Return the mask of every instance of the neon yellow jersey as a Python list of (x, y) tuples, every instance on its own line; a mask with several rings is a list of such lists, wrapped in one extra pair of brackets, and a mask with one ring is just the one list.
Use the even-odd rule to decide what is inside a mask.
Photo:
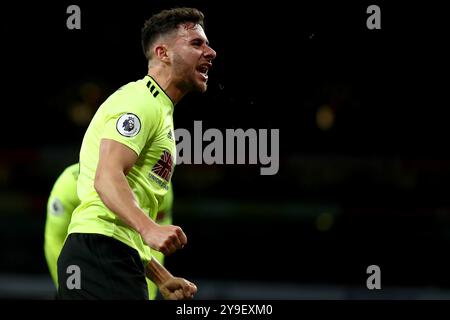
[[(48, 201), (45, 231), (44, 251), (49, 270), (56, 288), (58, 284), (57, 277), (57, 260), (62, 249), (67, 233), (73, 210), (81, 203), (76, 192), (79, 167), (78, 163), (65, 169), (56, 181), (53, 187)], [(173, 189), (170, 182), (169, 189), (158, 210), (158, 215), (157, 222), (163, 225), (172, 224)], [(157, 286), (150, 280), (146, 277), (149, 294), (149, 300), (155, 300), (158, 289)], [(153, 256), (162, 264), (164, 264), (164, 255), (158, 251), (152, 250), (147, 246), (148, 254)]]
[(172, 222), (172, 217), (173, 197), (173, 190), (171, 182), (169, 185), (169, 189), (164, 198), (159, 208), (159, 210), (157, 220), (161, 222), (164, 221), (169, 222), (165, 224), (171, 224)]
[(44, 246), (45, 257), (52, 279), (56, 287), (58, 283), (57, 278), (57, 260), (62, 249), (65, 239), (67, 235), (67, 231), (73, 211), (79, 202), (76, 190), (77, 181), (79, 168), (78, 164), (73, 164), (65, 169), (56, 181), (51, 191), (48, 201), (45, 227)]
[[(162, 225), (168, 225), (172, 224), (172, 218), (173, 196), (173, 190), (172, 185), (170, 182), (168, 191), (164, 197), (162, 202), (159, 208), (157, 217), (156, 221)], [(155, 300), (158, 290), (157, 286), (151, 281), (147, 279), (147, 282), (149, 294), (149, 300)], [(164, 266), (164, 255), (160, 252), (152, 249), (147, 246), (146, 255), (150, 255), (157, 259)]]
[(142, 79), (128, 84), (122, 87), (110, 96), (99, 108), (93, 118), (85, 134), (80, 151), (80, 172), (77, 189), (81, 204), (74, 210), (68, 233), (91, 233), (102, 234), (116, 239), (137, 250), (145, 266), (152, 257), (147, 252), (146, 245), (139, 234), (120, 220), (117, 215), (108, 209), (101, 200), (94, 188), (94, 179), (99, 157), (100, 140), (105, 139), (112, 139), (132, 149), (138, 156), (137, 161), (127, 175), (128, 182), (141, 209), (148, 214), (151, 219), (155, 220), (158, 208), (168, 190), (175, 163), (176, 146), (174, 140), (173, 117), (173, 103), (151, 76), (146, 76)]

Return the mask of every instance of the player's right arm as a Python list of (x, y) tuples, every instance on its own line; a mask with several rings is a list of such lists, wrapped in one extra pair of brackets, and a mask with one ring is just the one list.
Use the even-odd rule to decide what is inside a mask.
[(138, 158), (137, 154), (130, 148), (121, 143), (111, 139), (102, 139), (100, 144), (99, 159), (96, 171), (94, 186), (104, 204), (113, 212), (125, 223), (138, 232), (146, 243), (152, 248), (168, 255), (183, 247), (187, 241), (186, 236), (180, 227), (171, 225), (161, 226), (155, 223), (139, 206), (130, 187), (126, 178), (127, 174), (136, 162)]

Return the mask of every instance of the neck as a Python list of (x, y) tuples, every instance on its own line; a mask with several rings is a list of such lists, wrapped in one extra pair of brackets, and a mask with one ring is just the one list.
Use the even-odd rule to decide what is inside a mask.
[(152, 77), (165, 92), (169, 97), (175, 106), (181, 99), (182, 99), (187, 92), (178, 87), (175, 80), (171, 74), (162, 68), (156, 66), (154, 67), (149, 67), (148, 71), (148, 75)]

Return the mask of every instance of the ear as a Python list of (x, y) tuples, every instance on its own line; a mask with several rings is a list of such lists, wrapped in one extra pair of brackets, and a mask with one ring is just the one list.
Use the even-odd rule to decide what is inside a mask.
[(160, 45), (155, 46), (154, 51), (154, 55), (160, 60), (164, 62), (169, 60), (167, 46), (162, 44)]

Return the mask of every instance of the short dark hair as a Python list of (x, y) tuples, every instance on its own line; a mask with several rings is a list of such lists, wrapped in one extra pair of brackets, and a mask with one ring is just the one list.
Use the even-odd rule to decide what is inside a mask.
[(183, 7), (181, 8), (175, 8), (168, 10), (164, 10), (154, 15), (144, 23), (144, 27), (142, 28), (141, 41), (144, 54), (148, 60), (151, 56), (148, 50), (158, 36), (168, 33), (178, 28), (180, 24), (189, 23), (200, 24), (204, 29), (204, 15), (199, 9)]

